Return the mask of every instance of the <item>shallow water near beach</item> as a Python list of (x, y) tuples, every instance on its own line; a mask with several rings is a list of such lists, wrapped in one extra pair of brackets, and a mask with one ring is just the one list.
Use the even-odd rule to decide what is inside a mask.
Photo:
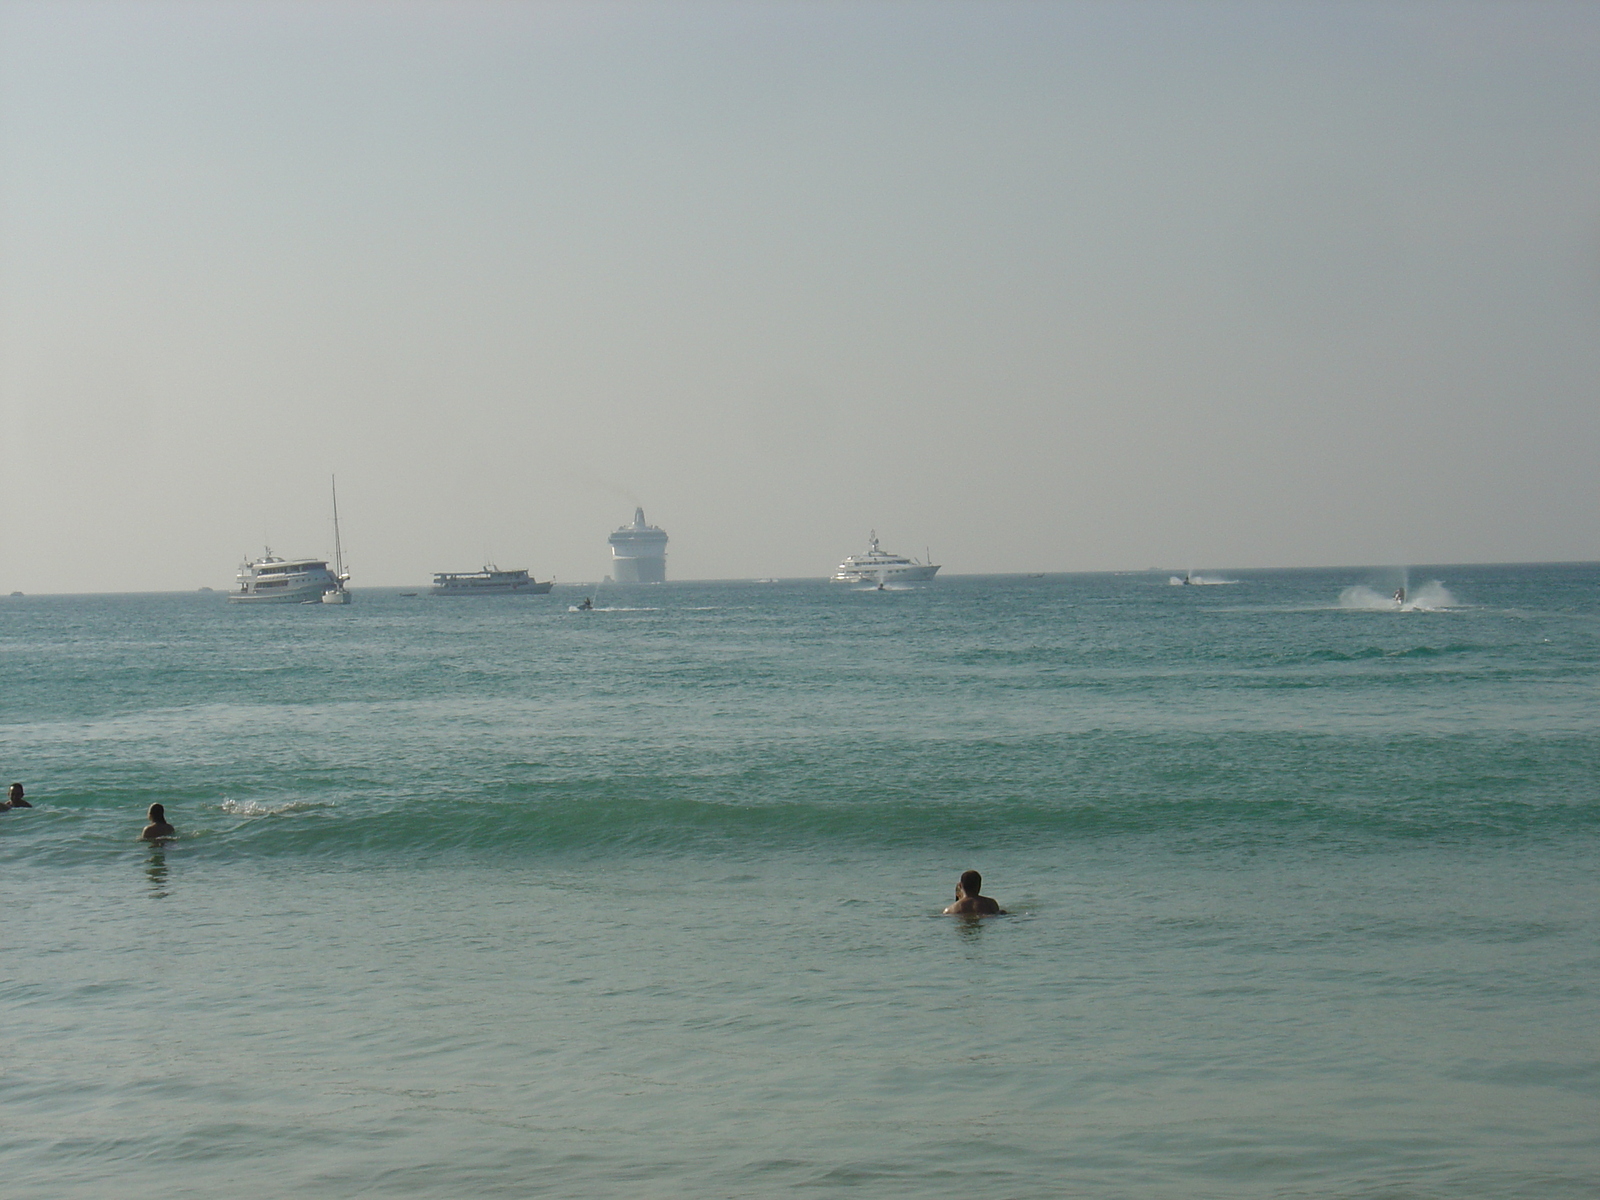
[[(593, 613), (568, 611), (587, 592), (451, 601), (359, 589), (350, 607), (228, 608), (220, 595), (28, 597), (0, 601), (0, 773), (24, 780), (36, 809), (0, 814), (0, 990), (7, 1049), (0, 1063), (0, 1174), (10, 1198), (678, 1196), (1135, 1197), (1590, 1197), (1600, 1190), (1600, 892), (1594, 867), (1600, 843), (1600, 566), (1413, 567), (1405, 609), (1388, 602), (1402, 576), (1375, 570), (1207, 573), (1192, 587), (1161, 574), (956, 578), (881, 592), (813, 581), (602, 587)], [(975, 923), (938, 916), (963, 868), (977, 868), (1010, 915)], [(149, 803), (164, 802), (180, 838), (159, 848), (134, 841)]]

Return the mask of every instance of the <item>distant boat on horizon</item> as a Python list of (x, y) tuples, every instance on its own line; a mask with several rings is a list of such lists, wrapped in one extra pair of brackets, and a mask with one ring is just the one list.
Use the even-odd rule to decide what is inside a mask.
[(664, 583), (666, 579), (666, 549), (669, 539), (667, 533), (659, 527), (647, 524), (642, 506), (636, 508), (633, 523), (618, 528), (608, 537), (616, 583)]
[(541, 582), (531, 578), (528, 569), (503, 570), (492, 564), (487, 564), (478, 572), (441, 572), (434, 575), (431, 595), (439, 596), (533, 595), (549, 594), (555, 580)]
[[(344, 586), (350, 577), (342, 568), (342, 547), (339, 536), (336, 489), (333, 498), (337, 571), (330, 569), (325, 559), (285, 559), (275, 556), (269, 546), (264, 548), (264, 554), (260, 559), (243, 561), (236, 575), (237, 590), (228, 594), (229, 603), (350, 603), (350, 597)], [(328, 599), (329, 592), (339, 598)]]
[(337, 590), (341, 584), (324, 559), (301, 559), (287, 560), (274, 555), (270, 547), (266, 547), (264, 555), (258, 559), (242, 563), (236, 575), (238, 589), (228, 595), (229, 603), (318, 603), (326, 592)]
[(925, 581), (932, 580), (940, 568), (938, 564), (926, 563), (904, 556), (881, 550), (875, 529), (869, 535), (869, 549), (866, 555), (845, 557), (830, 580), (834, 582), (855, 583)]

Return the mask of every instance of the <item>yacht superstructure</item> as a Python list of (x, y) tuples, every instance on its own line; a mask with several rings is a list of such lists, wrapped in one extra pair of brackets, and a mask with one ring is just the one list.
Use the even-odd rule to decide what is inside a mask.
[(669, 539), (664, 530), (646, 523), (642, 507), (637, 507), (633, 524), (620, 527), (607, 538), (612, 550), (612, 576), (616, 582), (637, 583), (665, 583), (666, 546)]
[(882, 583), (932, 580), (940, 568), (937, 564), (926, 563), (904, 556), (881, 550), (874, 529), (869, 538), (870, 548), (865, 555), (849, 556), (840, 564), (832, 578), (833, 582), (860, 583)]

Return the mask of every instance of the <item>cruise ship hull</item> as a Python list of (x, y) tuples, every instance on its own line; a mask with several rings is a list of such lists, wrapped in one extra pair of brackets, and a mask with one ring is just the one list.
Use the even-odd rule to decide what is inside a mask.
[(623, 558), (619, 557), (612, 560), (612, 574), (614, 582), (625, 583), (664, 583), (666, 578), (666, 566), (664, 557), (641, 558)]

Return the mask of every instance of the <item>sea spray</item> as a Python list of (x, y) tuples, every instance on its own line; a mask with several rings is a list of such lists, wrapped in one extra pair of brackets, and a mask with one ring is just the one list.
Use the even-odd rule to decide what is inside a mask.
[(1438, 580), (1432, 580), (1410, 591), (1403, 587), (1393, 594), (1383, 594), (1366, 585), (1357, 585), (1344, 588), (1339, 595), (1339, 606), (1348, 609), (1383, 611), (1437, 611), (1458, 607), (1458, 602), (1449, 590)]

